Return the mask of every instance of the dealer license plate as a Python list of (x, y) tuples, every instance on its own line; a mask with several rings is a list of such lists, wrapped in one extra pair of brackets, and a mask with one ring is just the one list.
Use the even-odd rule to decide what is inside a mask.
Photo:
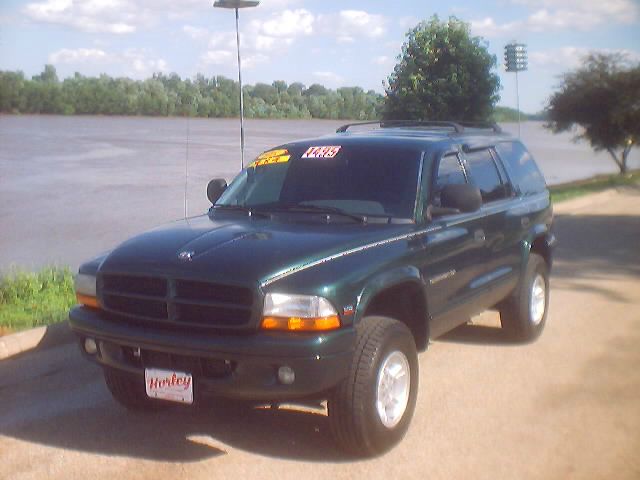
[(149, 397), (182, 403), (193, 404), (193, 379), (192, 375), (188, 373), (169, 370), (155, 369), (147, 368), (145, 371), (145, 380), (146, 392)]

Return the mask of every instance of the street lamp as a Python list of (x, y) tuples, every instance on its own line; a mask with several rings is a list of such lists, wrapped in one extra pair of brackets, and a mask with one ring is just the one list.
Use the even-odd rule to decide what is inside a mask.
[(213, 6), (217, 8), (235, 9), (236, 27), (237, 52), (238, 64), (238, 72), (240, 95), (239, 94), (240, 110), (241, 147), (241, 170), (244, 166), (244, 147), (245, 143), (244, 138), (244, 112), (243, 95), (241, 69), (240, 41), (239, 30), (239, 9), (244, 8), (254, 7), (258, 6), (260, 2), (257, 0), (216, 0)]
[(505, 51), (504, 55), (506, 72), (516, 72), (516, 90), (517, 100), (518, 122), (518, 135), (520, 138), (520, 118), (519, 97), (518, 76), (518, 72), (527, 70), (527, 53), (525, 44), (517, 43), (515, 41), (505, 46)]

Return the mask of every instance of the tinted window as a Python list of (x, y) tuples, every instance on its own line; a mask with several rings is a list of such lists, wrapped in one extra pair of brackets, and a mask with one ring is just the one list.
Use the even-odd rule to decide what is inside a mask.
[(388, 215), (403, 218), (413, 218), (418, 186), (418, 174), (421, 156), (419, 152), (394, 148), (341, 146), (334, 158), (303, 158), (304, 149), (280, 150), (286, 153), (286, 159), (279, 163), (265, 164), (253, 164), (242, 172), (232, 183), (218, 201), (218, 205), (240, 205), (258, 208), (298, 205), (311, 205), (340, 208), (351, 213)]
[(508, 142), (497, 144), (495, 148), (503, 162), (505, 163), (513, 183), (519, 187), (521, 194), (528, 195), (538, 193), (546, 189), (545, 181), (533, 158), (523, 145), (518, 142)]
[(470, 182), (479, 188), (482, 196), (483, 202), (488, 202), (500, 199), (505, 198), (506, 194), (505, 188), (501, 180), (492, 156), (488, 150), (471, 151), (465, 154), (468, 169), (470, 176)]
[(434, 190), (432, 202), (435, 206), (440, 206), (440, 194), (443, 187), (449, 184), (464, 184), (466, 181), (462, 168), (457, 155), (454, 154), (445, 156), (441, 159), (438, 168), (436, 182), (436, 186)]
[(445, 185), (450, 184), (462, 184), (467, 183), (459, 161), (457, 155), (446, 155), (440, 162), (438, 170), (437, 180), (436, 184), (440, 188)]

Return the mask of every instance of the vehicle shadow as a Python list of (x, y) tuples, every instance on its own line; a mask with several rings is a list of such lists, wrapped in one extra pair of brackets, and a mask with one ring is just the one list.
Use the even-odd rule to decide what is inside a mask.
[(500, 346), (503, 345), (514, 345), (522, 343), (515, 341), (506, 334), (500, 327), (482, 325), (466, 324), (460, 326), (438, 338), (437, 341), (445, 342), (471, 344), (490, 345)]
[(8, 368), (19, 369), (29, 366), (30, 358), (26, 355), (12, 361), (10, 368), (5, 361), (0, 366), (0, 397), (6, 400), (6, 410), (0, 411), (0, 436), (58, 448), (107, 455), (131, 457), (169, 462), (193, 462), (226, 455), (230, 450), (239, 449), (262, 455), (288, 459), (323, 462), (329, 461), (338, 462), (351, 460), (335, 447), (329, 431), (328, 418), (321, 409), (298, 409), (288, 406), (274, 407), (254, 407), (246, 404), (206, 400), (193, 407), (173, 406), (153, 412), (133, 413), (118, 405), (111, 397), (103, 382), (100, 369), (81, 358), (74, 344), (63, 348), (75, 350), (65, 355), (67, 364), (52, 363), (36, 377), (24, 382), (3, 384), (3, 374)]

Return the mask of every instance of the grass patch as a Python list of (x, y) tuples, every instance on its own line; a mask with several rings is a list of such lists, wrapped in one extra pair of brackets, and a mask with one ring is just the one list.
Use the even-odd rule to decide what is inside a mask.
[(73, 275), (68, 268), (48, 267), (38, 272), (28, 272), (20, 270), (13, 270), (0, 279), (0, 334), (7, 333), (43, 325), (47, 325), (61, 321), (67, 318), (69, 308), (76, 303), (74, 288)]
[(598, 176), (591, 179), (573, 182), (549, 187), (551, 194), (551, 198), (554, 203), (560, 202), (588, 194), (602, 191), (610, 188), (623, 186), (634, 185), (640, 183), (640, 172), (639, 170), (623, 175), (614, 175)]

